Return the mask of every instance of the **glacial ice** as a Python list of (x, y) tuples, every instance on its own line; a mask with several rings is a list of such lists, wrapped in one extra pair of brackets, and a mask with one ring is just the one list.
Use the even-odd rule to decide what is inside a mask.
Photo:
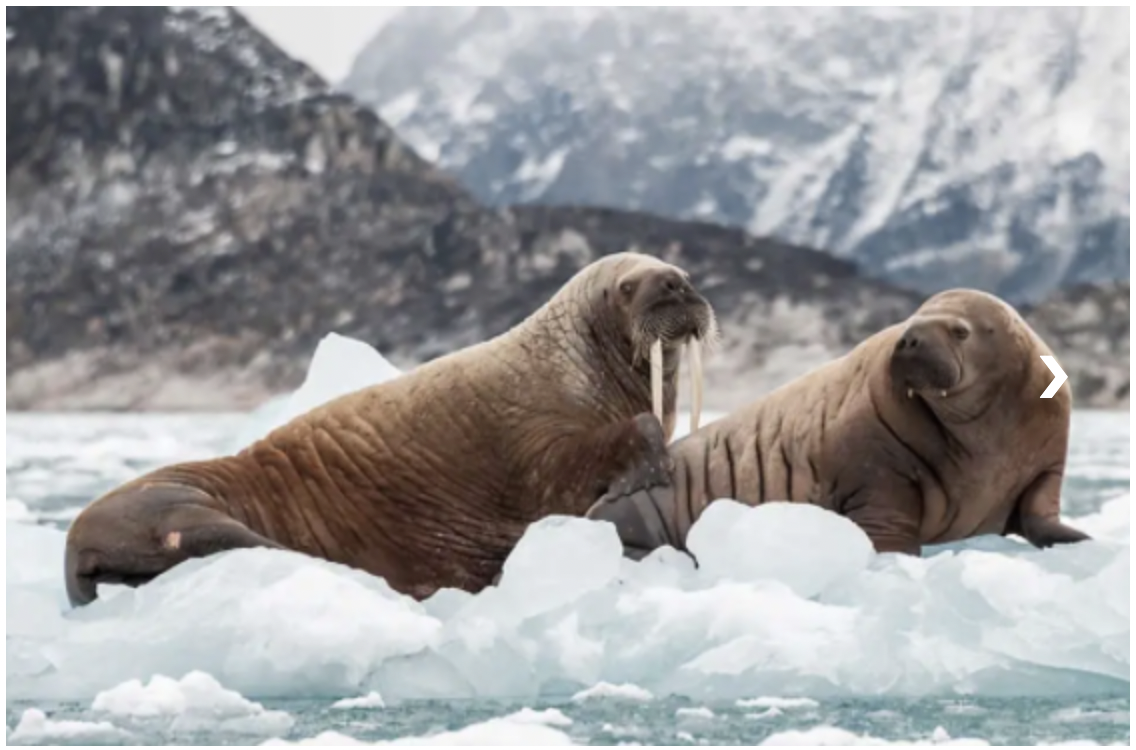
[[(350, 699), (378, 692), (388, 704), (411, 698), (530, 698), (586, 694), (628, 684), (656, 697), (677, 694), (704, 701), (750, 700), (755, 710), (795, 710), (791, 700), (803, 696), (969, 694), (1089, 694), (1127, 689), (1129, 681), (1129, 495), (1121, 495), (1072, 522), (1096, 536), (1092, 542), (1039, 550), (1013, 539), (985, 538), (925, 549), (923, 558), (872, 554), (863, 533), (844, 518), (805, 506), (773, 504), (751, 509), (725, 499), (712, 505), (689, 537), (700, 564), (667, 547), (636, 563), (625, 558), (611, 524), (554, 516), (531, 526), (506, 564), (500, 583), (477, 595), (445, 589), (422, 603), (395, 593), (381, 578), (283, 550), (239, 550), (185, 563), (139, 589), (121, 588), (81, 610), (68, 610), (62, 586), (63, 531), (9, 518), (6, 523), (7, 700), (90, 700), (104, 691), (155, 691), (156, 674), (183, 680), (197, 670), (245, 696)], [(313, 364), (313, 374), (286, 407), (299, 410), (397, 372), (367, 346), (329, 336)], [(248, 434), (258, 436), (282, 415), (253, 417)], [(43, 724), (31, 713), (27, 732)]]

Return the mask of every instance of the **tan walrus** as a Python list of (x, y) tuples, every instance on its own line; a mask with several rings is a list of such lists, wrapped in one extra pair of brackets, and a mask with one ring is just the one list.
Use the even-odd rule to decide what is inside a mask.
[(625, 472), (586, 515), (615, 523), (628, 555), (636, 559), (665, 544), (683, 550), (687, 533), (710, 501), (729, 497), (750, 505), (779, 500), (818, 505), (848, 517), (864, 530), (878, 551), (920, 554), (922, 545), (948, 542), (979, 535), (1017, 533), (1038, 547), (1088, 539), (1087, 535), (1060, 522), (1060, 493), (1066, 457), (1071, 406), (1068, 387), (1048, 399), (1039, 398), (1054, 377), (1040, 357), (1052, 353), (1014, 309), (994, 296), (972, 290), (952, 290), (932, 296), (906, 321), (875, 334), (846, 355), (774, 391), (750, 405), (669, 446), (669, 456)]
[[(714, 313), (681, 269), (646, 255), (624, 253), (604, 257), (580, 271), (546, 304), (513, 329), (493, 339), (429, 362), (395, 379), (345, 395), (300, 416), (235, 455), (162, 468), (99, 497), (78, 516), (68, 532), (65, 559), (66, 588), (73, 605), (92, 601), (99, 582), (138, 586), (184, 560), (234, 548), (265, 546), (286, 548), (356, 567), (385, 578), (394, 589), (422, 599), (443, 586), (476, 591), (490, 583), (528, 524), (550, 514), (582, 515), (617, 473), (661, 455), (674, 427), (680, 348), (693, 351), (716, 333)], [(696, 411), (701, 401), (701, 371), (691, 373)]]

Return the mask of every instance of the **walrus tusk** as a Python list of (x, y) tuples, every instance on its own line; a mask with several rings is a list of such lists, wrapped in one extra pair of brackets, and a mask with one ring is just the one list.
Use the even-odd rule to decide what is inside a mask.
[(907, 392), (907, 396), (909, 399), (913, 398), (914, 394), (914, 389), (910, 388), (908, 388)]
[(661, 339), (656, 339), (650, 349), (651, 384), (652, 390), (652, 405), (654, 413), (661, 424), (664, 424), (663, 405), (663, 356)]
[(692, 338), (687, 345), (688, 360), (690, 373), (691, 391), (690, 434), (695, 432), (699, 429), (702, 407), (704, 383), (702, 358), (701, 341), (697, 338)]

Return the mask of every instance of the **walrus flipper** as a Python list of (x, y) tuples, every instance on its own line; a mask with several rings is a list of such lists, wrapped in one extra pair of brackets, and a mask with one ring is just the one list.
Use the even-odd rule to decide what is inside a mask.
[(206, 556), (230, 549), (257, 547), (283, 548), (278, 544), (254, 532), (230, 516), (201, 502), (208, 496), (196, 489), (170, 484), (149, 483), (104, 497), (87, 508), (76, 519), (68, 533), (65, 555), (65, 581), (69, 600), (73, 606), (85, 605), (97, 598), (97, 585), (101, 583), (139, 587), (187, 559)]
[(672, 487), (658, 487), (651, 489), (642, 489), (626, 494), (606, 494), (589, 509), (586, 517), (592, 520), (608, 521), (614, 524), (624, 548), (624, 556), (634, 560), (640, 560), (656, 549), (668, 545), (684, 551), (682, 543), (676, 539), (677, 535), (672, 532), (663, 516), (671, 512), (665, 509), (673, 505), (674, 492)]
[(1089, 535), (1054, 519), (1045, 518), (1038, 516), (1026, 516), (1021, 519), (1021, 535), (1034, 546), (1040, 548), (1045, 548), (1060, 544), (1067, 544), (1088, 541), (1092, 539)]
[(586, 512), (585, 518), (608, 521), (614, 524), (624, 547), (624, 555), (638, 561), (655, 549), (669, 545), (684, 551), (683, 539), (674, 521), (676, 496), (672, 482), (673, 466), (659, 425), (652, 415), (640, 415), (641, 426), (648, 440), (648, 448), (637, 456), (630, 465), (610, 482), (604, 493)]
[(1035, 547), (1042, 548), (1090, 540), (1089, 535), (1060, 522), (1060, 490), (1063, 476), (1054, 470), (1042, 474), (1023, 492), (1007, 525), (1005, 533), (1018, 533)]

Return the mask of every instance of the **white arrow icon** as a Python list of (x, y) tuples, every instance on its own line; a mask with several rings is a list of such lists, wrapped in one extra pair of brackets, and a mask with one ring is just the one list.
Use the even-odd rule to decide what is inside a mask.
[(1040, 355), (1040, 357), (1053, 374), (1055, 378), (1041, 395), (1041, 398), (1052, 398), (1068, 378), (1067, 374), (1060, 367), (1053, 356), (1047, 355)]

